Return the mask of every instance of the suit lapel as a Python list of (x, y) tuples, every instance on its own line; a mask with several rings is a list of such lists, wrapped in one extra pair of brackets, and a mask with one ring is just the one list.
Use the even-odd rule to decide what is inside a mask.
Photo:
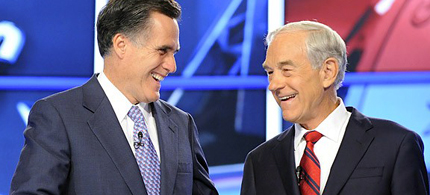
[(273, 153), (282, 181), (284, 187), (287, 194), (294, 195), (298, 195), (300, 194), (297, 182), (295, 167), (294, 146), (294, 136), (295, 132), (293, 125), (292, 127), (283, 133), (278, 139), (278, 143), (273, 149)]
[(159, 100), (151, 104), (151, 108), (156, 122), (158, 135), (161, 159), (161, 194), (173, 194), (175, 183), (176, 178), (172, 175), (177, 175), (178, 163), (178, 137), (177, 130), (178, 132), (178, 127), (172, 120), (170, 116), (170, 109), (166, 106)]
[(89, 118), (88, 125), (110, 157), (128, 186), (132, 194), (147, 194), (136, 161), (124, 134), (111, 105), (97, 80), (96, 76), (93, 76), (88, 83), (83, 86), (83, 106), (95, 114)]
[(368, 131), (372, 128), (372, 125), (367, 118), (352, 107), (347, 107), (348, 111), (352, 111), (352, 114), (346, 129), (346, 131), (337, 155), (330, 171), (330, 174), (325, 188), (323, 194), (338, 194), (346, 183), (360, 161), (366, 152), (368, 148), (374, 139), (374, 135), (372, 131)]

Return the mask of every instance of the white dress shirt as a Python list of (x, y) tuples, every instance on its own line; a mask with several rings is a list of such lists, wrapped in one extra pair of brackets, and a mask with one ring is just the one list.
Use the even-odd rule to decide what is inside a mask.
[[(134, 123), (131, 118), (126, 115), (133, 105), (110, 81), (102, 71), (97, 78), (108, 99), (112, 106), (118, 120), (121, 126), (125, 136), (134, 155), (135, 155), (134, 141), (133, 137)], [(137, 105), (144, 115), (146, 124), (148, 128), (148, 132), (151, 140), (157, 153), (158, 157), (161, 163), (160, 153), (156, 123), (149, 105), (145, 103), (140, 103)]]
[[(341, 98), (337, 98), (340, 103), (338, 107), (315, 129), (312, 129), (317, 131), (323, 135), (319, 141), (314, 145), (314, 152), (318, 159), (320, 163), (321, 172), (320, 181), (320, 194), (322, 194), (328, 179), (332, 165), (336, 156), (342, 141), (351, 113), (347, 111)], [(306, 142), (303, 137), (305, 133), (312, 130), (307, 130), (300, 125), (296, 123), (295, 128), (294, 148), (295, 160), (296, 166), (299, 166), (304, 150), (306, 146)]]

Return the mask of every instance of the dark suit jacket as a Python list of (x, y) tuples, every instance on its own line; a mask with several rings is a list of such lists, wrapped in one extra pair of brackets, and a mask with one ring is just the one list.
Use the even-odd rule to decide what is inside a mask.
[[(147, 194), (134, 156), (108, 99), (94, 75), (87, 83), (80, 87), (56, 94), (36, 102), (30, 112), (27, 129), (23, 132), (26, 139), (17, 168), (12, 181), (11, 194), (70, 194), (107, 195)], [(208, 167), (201, 147), (197, 138), (197, 131), (194, 121), (190, 115), (170, 105), (161, 100), (150, 104), (157, 126), (161, 155), (161, 195), (180, 194), (218, 194), (208, 176)]]
[[(353, 108), (349, 107), (348, 111), (352, 112), (343, 140), (331, 169), (327, 184), (322, 194), (327, 195), (415, 195), (428, 195), (429, 187), (427, 172), (423, 156), (423, 144), (421, 138), (415, 133), (391, 121), (366, 117)], [(293, 127), (259, 146), (248, 154), (245, 165), (241, 191), (241, 195), (300, 195), (295, 171), (294, 150), (294, 137), (295, 131)]]

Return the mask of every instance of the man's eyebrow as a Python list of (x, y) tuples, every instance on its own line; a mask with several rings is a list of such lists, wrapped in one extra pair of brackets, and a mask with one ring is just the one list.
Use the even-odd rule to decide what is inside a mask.
[(286, 65), (290, 65), (294, 66), (294, 63), (290, 60), (284, 60), (286, 61), (282, 61), (277, 64), (277, 67), (280, 68)]
[(171, 46), (167, 45), (163, 45), (161, 46), (160, 46), (156, 49), (159, 50), (163, 50), (174, 51), (174, 53), (177, 53), (179, 50), (179, 48), (175, 49)]
[[(292, 60), (286, 60), (284, 61), (278, 62), (276, 66), (276, 68), (280, 68), (279, 69), (283, 67), (288, 65), (291, 66), (295, 67), (296, 66), (293, 62)], [(267, 70), (268, 69), (273, 69), (270, 67), (264, 62), (262, 65), (263, 69)]]

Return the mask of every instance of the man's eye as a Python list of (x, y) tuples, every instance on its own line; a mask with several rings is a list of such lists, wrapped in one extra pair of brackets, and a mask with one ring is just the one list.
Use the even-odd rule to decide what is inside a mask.
[(291, 77), (293, 72), (291, 69), (282, 69), (282, 74), (286, 77)]
[(266, 71), (267, 75), (271, 75), (273, 72), (274, 71)]
[(162, 55), (163, 55), (167, 53), (167, 49), (160, 49), (158, 50), (161, 56)]

